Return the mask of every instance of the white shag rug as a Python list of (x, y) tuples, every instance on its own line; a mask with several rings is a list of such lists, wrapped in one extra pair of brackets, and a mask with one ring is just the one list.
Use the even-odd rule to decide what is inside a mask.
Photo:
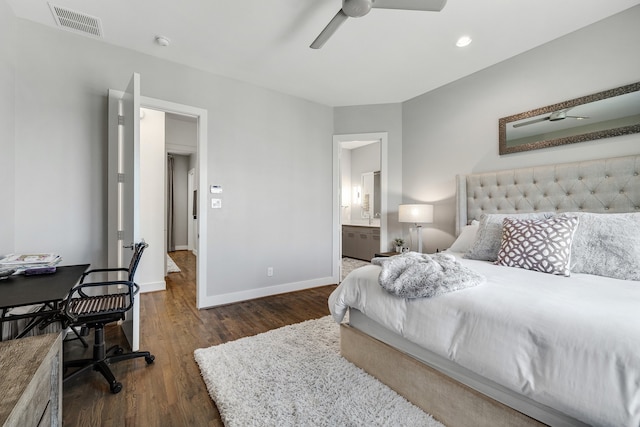
[(195, 358), (210, 394), (217, 406), (226, 427), (245, 426), (414, 426), (443, 427), (440, 423), (370, 375), (346, 360), (339, 353), (339, 325), (329, 316), (320, 319), (308, 321), (204, 349), (195, 349)]
[(181, 270), (170, 256), (167, 253), (167, 273), (181, 272)]
[(342, 257), (342, 274), (341, 281), (343, 281), (346, 276), (353, 270), (366, 265), (370, 265), (372, 263), (365, 261), (359, 260), (346, 257)]

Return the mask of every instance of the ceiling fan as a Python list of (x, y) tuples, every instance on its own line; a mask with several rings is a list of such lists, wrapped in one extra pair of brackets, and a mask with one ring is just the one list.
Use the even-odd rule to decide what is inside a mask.
[(566, 114), (572, 107), (552, 112), (549, 116), (544, 117), (535, 119), (520, 123), (513, 124), (513, 128), (516, 128), (533, 124), (545, 121), (549, 121), (554, 122), (563, 120), (567, 118), (572, 118), (580, 120), (584, 119), (588, 119), (590, 117), (582, 116), (571, 116)]
[(320, 49), (339, 27), (345, 21), (350, 17), (361, 17), (369, 13), (372, 8), (393, 9), (429, 11), (441, 11), (445, 5), (447, 0), (342, 0), (342, 7), (339, 11), (313, 42), (310, 47), (314, 49)]

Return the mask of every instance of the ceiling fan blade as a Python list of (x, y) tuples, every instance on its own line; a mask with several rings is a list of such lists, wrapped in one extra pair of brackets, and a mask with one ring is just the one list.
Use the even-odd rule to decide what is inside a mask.
[(346, 21), (348, 17), (342, 9), (334, 16), (334, 17), (313, 42), (310, 46), (310, 48), (317, 49), (321, 48), (326, 42), (335, 32), (339, 27), (342, 24)]
[(532, 124), (540, 122), (549, 120), (551, 118), (549, 117), (543, 117), (545, 118), (540, 118), (531, 120), (526, 122), (518, 123), (514, 124), (512, 128), (516, 128)]
[(585, 116), (570, 116), (568, 115), (565, 117), (570, 118), (578, 119), (580, 120), (584, 119), (588, 119), (591, 117)]
[(372, 8), (397, 9), (410, 10), (433, 11), (441, 11), (445, 5), (447, 0), (373, 0)]

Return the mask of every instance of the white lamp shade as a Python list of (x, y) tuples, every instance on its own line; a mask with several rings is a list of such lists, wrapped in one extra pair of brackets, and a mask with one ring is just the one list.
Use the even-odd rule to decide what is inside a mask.
[(399, 206), (399, 222), (418, 223), (433, 223), (433, 205), (427, 204), (404, 204)]

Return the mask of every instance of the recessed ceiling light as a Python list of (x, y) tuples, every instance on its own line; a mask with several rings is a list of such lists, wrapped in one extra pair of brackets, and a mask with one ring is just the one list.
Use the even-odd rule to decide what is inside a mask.
[(458, 47), (464, 47), (469, 45), (472, 41), (472, 39), (468, 36), (462, 36), (457, 40), (456, 45)]

